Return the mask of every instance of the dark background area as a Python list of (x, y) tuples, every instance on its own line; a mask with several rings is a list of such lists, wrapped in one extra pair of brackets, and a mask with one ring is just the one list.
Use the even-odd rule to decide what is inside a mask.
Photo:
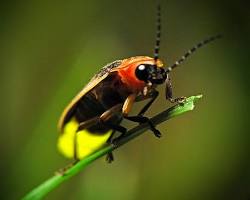
[[(115, 162), (110, 165), (99, 159), (86, 168), (83, 172), (65, 183), (50, 194), (46, 199), (104, 199), (135, 200), (139, 199), (204, 200), (247, 200), (250, 196), (250, 167), (249, 157), (250, 153), (249, 120), (249, 88), (250, 24), (249, 5), (243, 1), (179, 1), (170, 0), (161, 2), (162, 12), (162, 39), (160, 57), (169, 66), (188, 49), (201, 40), (211, 35), (222, 33), (225, 37), (200, 50), (185, 63), (171, 74), (175, 96), (188, 96), (202, 93), (204, 96), (194, 111), (162, 124), (158, 127), (164, 135), (160, 140), (154, 137), (148, 132), (119, 149), (115, 153)], [(102, 66), (117, 59), (138, 55), (147, 55), (152, 56), (155, 39), (155, 0), (117, 1), (112, 0), (102, 1), (93, 0), (89, 1), (42, 1), (15, 1), (1, 2), (0, 11), (0, 54), (1, 76), (1, 132), (0, 199), (19, 199), (32, 188), (51, 176), (55, 171), (69, 162), (57, 152), (56, 143), (58, 135), (56, 127), (58, 119), (63, 109), (70, 100)], [(164, 98), (164, 86), (160, 86), (161, 95), (149, 112), (150, 117), (171, 105)]]

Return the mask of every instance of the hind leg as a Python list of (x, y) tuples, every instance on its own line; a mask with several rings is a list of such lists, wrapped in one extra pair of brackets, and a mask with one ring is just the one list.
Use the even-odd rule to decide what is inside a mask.
[[(112, 134), (108, 140), (107, 143), (113, 143), (114, 133), (116, 131), (121, 133), (122, 134), (118, 137), (122, 137), (127, 131), (127, 130), (125, 127), (121, 126), (118, 124), (113, 124), (112, 121), (108, 121), (118, 113), (121, 111), (122, 105), (123, 104), (119, 104), (114, 106), (113, 107), (106, 111), (101, 115), (99, 116), (86, 121), (79, 124), (78, 131), (85, 129), (94, 125), (98, 123), (100, 123), (113, 130), (114, 130)], [(106, 159), (108, 162), (112, 162), (114, 159), (112, 152), (110, 152), (109, 154), (108, 152)], [(77, 158), (77, 142), (75, 139), (74, 157)]]

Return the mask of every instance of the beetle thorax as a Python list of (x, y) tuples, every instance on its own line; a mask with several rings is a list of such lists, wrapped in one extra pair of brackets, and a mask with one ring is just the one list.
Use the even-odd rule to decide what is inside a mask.
[(126, 87), (133, 92), (138, 92), (142, 91), (146, 84), (145, 82), (138, 79), (135, 75), (135, 73), (136, 65), (130, 65), (132, 66), (119, 70), (118, 75), (120, 76), (121, 80)]

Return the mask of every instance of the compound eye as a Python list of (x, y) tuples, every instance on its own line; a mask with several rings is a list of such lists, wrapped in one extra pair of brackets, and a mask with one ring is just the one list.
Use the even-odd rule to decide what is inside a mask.
[(143, 64), (139, 65), (136, 69), (135, 74), (138, 79), (143, 81), (147, 82), (148, 78), (148, 73), (147, 66)]

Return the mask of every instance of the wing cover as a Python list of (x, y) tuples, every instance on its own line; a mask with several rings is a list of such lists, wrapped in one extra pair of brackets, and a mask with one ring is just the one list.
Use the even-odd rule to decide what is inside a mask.
[(120, 65), (122, 61), (120, 60), (118, 60), (108, 64), (101, 69), (89, 82), (73, 99), (64, 110), (59, 120), (58, 124), (58, 128), (61, 133), (62, 131), (62, 129), (66, 122), (70, 119), (73, 112), (76, 104), (81, 98), (84, 95), (96, 86), (109, 75), (112, 70)]

